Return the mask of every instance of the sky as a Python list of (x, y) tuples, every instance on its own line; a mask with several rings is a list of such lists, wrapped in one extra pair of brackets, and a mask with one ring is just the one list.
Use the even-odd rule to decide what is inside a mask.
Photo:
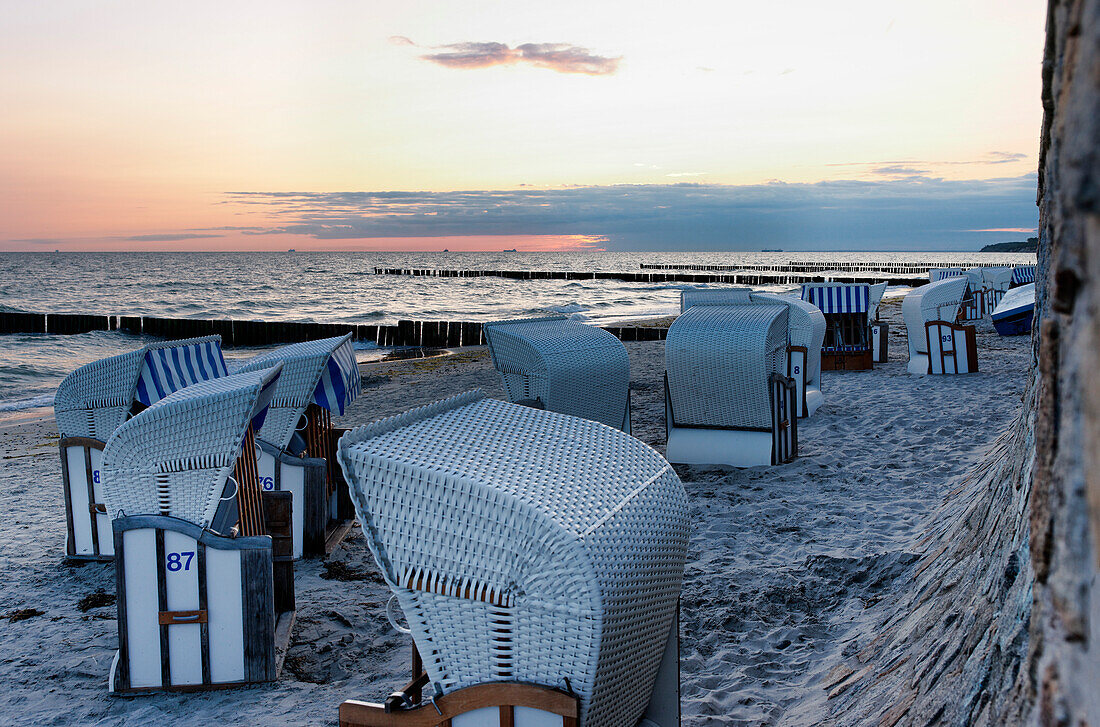
[(711, 250), (968, 249), (1034, 235), (1045, 3), (1032, 0), (721, 1), (658, 3), (617, 0), (379, 2), (374, 0), (128, 2), (0, 0), (0, 250)]

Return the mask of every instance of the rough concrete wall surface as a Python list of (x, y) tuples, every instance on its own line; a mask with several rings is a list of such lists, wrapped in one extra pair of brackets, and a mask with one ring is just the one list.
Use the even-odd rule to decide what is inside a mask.
[(1100, 726), (1100, 416), (1100, 289), (1095, 282), (1100, 274), (1100, 0), (1050, 0), (1048, 11), (1039, 178), (1040, 238), (1033, 378), (1025, 397), (1023, 414), (947, 499), (919, 548), (921, 555), (909, 587), (891, 604), (869, 615), (875, 627), (826, 680), (829, 724), (928, 725), (1042, 724), (1070, 727)]
[(1100, 263), (1100, 0), (1052, 0), (1048, 9), (1043, 98), (1044, 116), (1040, 164), (1040, 258), (1043, 294), (1041, 299), (1035, 469), (1031, 513), (1031, 554), (1035, 578), (1029, 661), (1031, 668), (1029, 688), (1035, 691), (1040, 725), (1100, 725), (1100, 589), (1096, 581), (1100, 550), (1100, 378), (1100, 292), (1097, 283)]

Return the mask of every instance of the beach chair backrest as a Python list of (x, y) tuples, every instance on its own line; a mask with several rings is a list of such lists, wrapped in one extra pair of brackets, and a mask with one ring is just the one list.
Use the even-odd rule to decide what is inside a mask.
[(561, 316), (485, 323), (484, 330), (491, 358), (511, 402), (538, 400), (545, 409), (600, 422), (618, 428), (623, 426), (629, 391), (629, 359), (623, 343), (610, 332)]
[(240, 458), (255, 458), (255, 450), (241, 451), (249, 432), (261, 428), (280, 371), (277, 365), (269, 369), (203, 381), (170, 394), (120, 426), (109, 438), (104, 449), (102, 471), (104, 498), (109, 515), (167, 515), (191, 522), (201, 527), (210, 527), (222, 501), (237, 497), (239, 484), (231, 477)]
[(869, 285), (869, 298), (868, 321), (874, 321), (878, 319), (878, 309), (888, 285), (887, 281)]
[(104, 440), (125, 421), (130, 412), (136, 381), (143, 365), (144, 348), (89, 363), (76, 369), (63, 380), (56, 393), (54, 402), (55, 416), (61, 438), (82, 437)]
[(429, 679), (446, 693), (487, 681), (525, 682), (547, 686), (566, 685), (580, 698), (582, 725), (635, 725), (644, 713), (673, 621), (682, 578), (689, 526), (687, 497), (671, 466), (651, 448), (619, 430), (587, 420), (486, 398), (479, 392), (468, 393), (353, 430), (340, 438), (339, 456), (370, 551), (401, 606), (425, 665)]
[(820, 381), (821, 351), (826, 333), (826, 320), (821, 310), (810, 302), (788, 295), (755, 292), (750, 296), (753, 304), (774, 305), (785, 305), (788, 309), (788, 345), (806, 348), (805, 373), (805, 381), (814, 386)]
[(751, 304), (752, 289), (747, 287), (736, 287), (732, 288), (692, 288), (684, 289), (681, 293), (681, 313), (694, 305), (736, 305)]
[(931, 321), (940, 320), (952, 323), (957, 319), (959, 307), (968, 290), (968, 279), (964, 276), (952, 276), (914, 289), (904, 297), (902, 305), (903, 320), (906, 326), (911, 357), (914, 354), (928, 354), (925, 332), (925, 324)]
[(665, 349), (669, 396), (676, 426), (770, 430), (772, 421), (769, 381), (773, 373), (785, 375), (789, 319), (788, 307), (779, 305), (692, 306), (679, 316), (669, 328)]
[(263, 440), (281, 448), (287, 447), (309, 405), (313, 403), (332, 414), (342, 415), (348, 405), (356, 399), (361, 390), (361, 376), (356, 359), (351, 333), (342, 336), (288, 345), (256, 356), (241, 367), (240, 372), (256, 371), (281, 363), (282, 369), (263, 429), (257, 433)]

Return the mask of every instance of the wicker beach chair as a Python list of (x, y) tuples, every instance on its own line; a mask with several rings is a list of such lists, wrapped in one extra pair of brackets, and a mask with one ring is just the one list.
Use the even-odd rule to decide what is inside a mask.
[(624, 345), (612, 333), (560, 316), (512, 320), (485, 323), (484, 330), (490, 354), (510, 401), (600, 422), (631, 433), (629, 394), (629, 361)]
[(1020, 265), (1013, 268), (1010, 287), (1017, 287), (1035, 282), (1036, 269), (1036, 265)]
[(685, 289), (681, 294), (681, 313), (694, 305), (785, 305), (788, 309), (788, 342), (785, 375), (795, 381), (796, 409), (799, 417), (808, 417), (818, 409), (824, 400), (821, 390), (821, 351), (826, 332), (826, 321), (821, 311), (811, 304), (794, 297), (754, 291), (747, 288), (710, 288), (704, 289)]
[(256, 356), (241, 367), (240, 372), (260, 370), (281, 362), (282, 370), (263, 428), (258, 433), (260, 482), (266, 491), (289, 491), (292, 497), (294, 557), (329, 554), (349, 531), (354, 519), (354, 512), (343, 476), (336, 459), (336, 442), (345, 430), (332, 427), (332, 415), (343, 415), (346, 406), (356, 399), (361, 389), (361, 378), (350, 334), (343, 336), (288, 345)]
[(906, 326), (909, 346), (908, 372), (915, 374), (938, 373), (965, 373), (977, 370), (975, 327), (957, 324), (959, 308), (968, 291), (969, 285), (966, 276), (954, 276), (916, 288), (905, 296), (902, 306), (903, 319)]
[(874, 289), (879, 298), (872, 303), (872, 286), (865, 283), (804, 283), (801, 292), (802, 299), (820, 309), (825, 318), (826, 328), (822, 350), (822, 368), (826, 370), (864, 370), (872, 368), (875, 355), (875, 349), (870, 328), (872, 316), (877, 309), (883, 288)]
[(102, 477), (104, 501), (111, 516), (115, 551), (119, 645), (111, 671), (110, 690), (120, 692), (191, 689), (271, 681), (277, 677), (277, 634), (286, 644), (293, 619), (293, 580), (290, 561), (289, 493), (262, 493), (257, 477), (254, 431), (261, 426), (280, 371), (278, 367), (201, 382), (166, 396), (116, 429), (104, 447)]
[(958, 277), (965, 277), (966, 271), (962, 268), (930, 268), (928, 271), (928, 277), (930, 282), (937, 282), (945, 278)]
[(100, 481), (102, 451), (107, 438), (130, 417), (172, 392), (199, 381), (226, 375), (226, 365), (220, 349), (220, 336), (160, 342), (81, 366), (66, 377), (56, 391), (54, 406), (58, 429), (67, 524), (66, 557), (72, 559), (113, 560), (113, 542)]
[[(688, 504), (682, 485), (669, 464), (652, 449), (620, 431), (589, 420), (490, 399), (475, 391), (351, 431), (339, 440), (339, 455), (370, 550), (405, 615), (426, 674), (391, 702), (391, 709), (352, 700), (340, 705), (341, 725), (451, 724), (458, 712), (475, 709), (484, 720), (454, 724), (633, 726), (644, 716), (661, 727), (679, 724), (675, 619), (688, 539)], [(426, 686), (432, 703), (408, 704), (407, 695)]]
[(670, 462), (689, 464), (721, 464), (742, 467), (786, 463), (797, 455), (797, 418), (794, 380), (785, 376), (789, 310), (785, 305), (726, 306), (694, 305), (679, 316), (669, 329), (666, 340), (666, 456)]

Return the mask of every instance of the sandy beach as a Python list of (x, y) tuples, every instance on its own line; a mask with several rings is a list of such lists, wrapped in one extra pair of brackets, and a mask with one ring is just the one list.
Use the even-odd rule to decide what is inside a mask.
[[(787, 466), (738, 470), (677, 467), (693, 506), (693, 528), (682, 600), (682, 705), (685, 725), (814, 724), (825, 707), (824, 676), (841, 660), (850, 644), (866, 641), (864, 611), (907, 587), (926, 527), (942, 500), (1019, 413), (1031, 355), (1030, 337), (999, 338), (986, 320), (977, 324), (980, 373), (954, 377), (909, 376), (905, 370), (907, 351), (898, 298), (883, 303), (882, 317), (891, 323), (890, 362), (865, 372), (823, 372), (824, 404), (814, 417), (799, 422), (799, 458)], [(117, 640), (111, 564), (72, 565), (63, 561), (65, 523), (55, 427), (50, 410), (37, 409), (0, 419), (0, 499), (6, 506), (0, 521), (0, 617), (0, 712), (10, 724), (335, 724), (338, 703), (345, 698), (380, 700), (408, 679), (409, 638), (392, 630), (383, 613), (388, 593), (357, 528), (329, 559), (296, 563), (297, 620), (282, 676), (271, 686), (198, 693), (119, 698), (107, 695), (107, 676)], [(477, 387), (499, 398), (504, 393), (484, 347), (437, 358), (363, 365), (364, 392), (338, 424), (352, 427)], [(663, 453), (663, 343), (629, 343), (634, 435)]]

